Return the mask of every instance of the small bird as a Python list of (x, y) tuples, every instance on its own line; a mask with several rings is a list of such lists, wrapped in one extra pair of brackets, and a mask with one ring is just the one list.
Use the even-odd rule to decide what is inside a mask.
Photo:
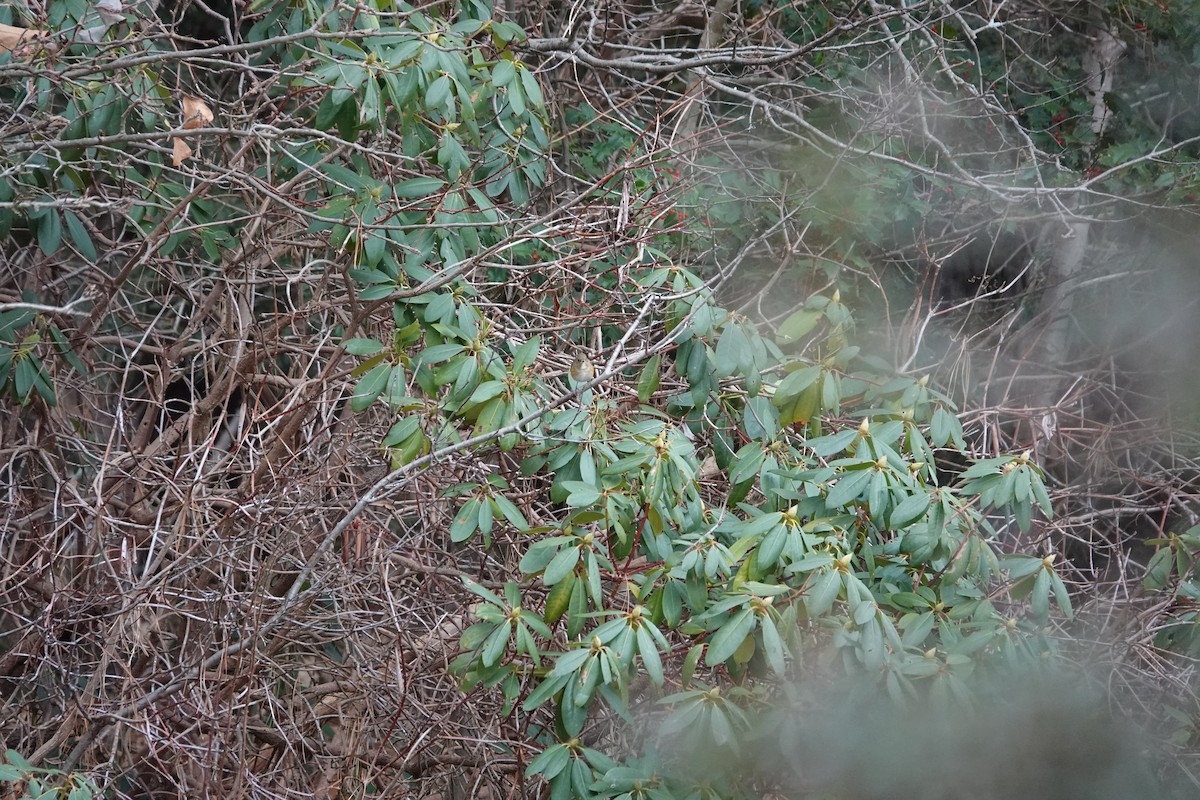
[(595, 374), (595, 366), (591, 360), (585, 355), (581, 354), (575, 358), (570, 367), (569, 373), (572, 380), (578, 383), (584, 383), (594, 378)]

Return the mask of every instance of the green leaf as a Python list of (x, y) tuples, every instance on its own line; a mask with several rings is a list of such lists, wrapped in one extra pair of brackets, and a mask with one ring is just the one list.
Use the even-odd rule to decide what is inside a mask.
[(535, 665), (540, 664), (541, 656), (528, 625), (526, 623), (526, 618), (533, 619), (534, 615), (531, 613), (524, 613), (521, 619), (515, 625), (515, 631), (516, 647), (517, 651), (530, 656)]
[(774, 438), (778, 431), (779, 414), (777, 408), (765, 397), (760, 396), (749, 398), (743, 411), (743, 431), (752, 439), (761, 440)]
[(637, 627), (636, 636), (637, 646), (644, 667), (652, 683), (657, 686), (661, 686), (664, 681), (664, 676), (662, 664), (657, 644), (653, 636), (645, 625)]
[(521, 86), (525, 96), (533, 106), (540, 108), (544, 105), (542, 94), (540, 88), (534, 75), (527, 69), (522, 69), (519, 71), (521, 82)]
[(584, 696), (582, 704), (577, 703), (578, 693), (582, 689), (578, 674), (574, 680), (570, 681), (564, 686), (564, 690), (559, 707), (559, 720), (563, 729), (568, 736), (574, 737), (579, 735), (588, 719), (588, 698)]
[(357, 413), (366, 409), (380, 396), (386, 387), (392, 371), (392, 363), (382, 363), (377, 365), (365, 374), (359, 381), (350, 400), (351, 410)]
[(570, 765), (571, 759), (571, 750), (563, 744), (555, 744), (546, 749), (530, 762), (525, 773), (529, 778), (540, 774), (548, 780), (558, 775)]
[(782, 512), (769, 512), (752, 518), (743, 523), (738, 531), (739, 539), (743, 539), (768, 532), (781, 523), (783, 519)]
[(508, 418), (510, 409), (508, 403), (502, 399), (496, 398), (486, 404), (479, 413), (476, 426), (476, 434), (482, 434), (489, 433), (502, 427)]
[(387, 447), (393, 447), (408, 439), (414, 433), (420, 428), (420, 417), (416, 415), (409, 415), (397, 421), (389, 430), (382, 441), (382, 446)]
[(787, 571), (788, 574), (799, 574), (816, 571), (818, 569), (832, 565), (835, 560), (833, 556), (826, 553), (809, 553), (802, 558), (789, 564)]
[(812, 450), (816, 456), (825, 458), (842, 452), (858, 439), (861, 435), (858, 429), (852, 428), (828, 435), (814, 438), (805, 442), (805, 446)]
[(493, 84), (499, 87), (507, 86), (516, 76), (516, 70), (512, 61), (506, 59), (502, 59), (496, 63), (492, 70), (492, 80)]
[(707, 647), (706, 643), (701, 643), (690, 648), (681, 668), (681, 684), (685, 689), (691, 684), (692, 678), (697, 667), (700, 659)]
[(477, 498), (470, 498), (463, 505), (455, 516), (450, 526), (450, 537), (453, 542), (460, 543), (470, 538), (478, 528), (478, 506), (481, 501)]
[(514, 372), (519, 373), (534, 365), (541, 342), (540, 337), (533, 336), (514, 349), (513, 353), (512, 368)]
[(660, 386), (662, 374), (661, 355), (655, 354), (645, 364), (640, 375), (637, 387), (637, 395), (640, 403), (647, 403)]
[[(445, 169), (448, 176), (453, 179), (457, 179), (470, 165), (470, 159), (462, 145), (457, 138), (448, 132), (441, 137), (441, 143), (438, 150), (437, 163)], [(446, 209), (451, 210), (448, 203)]]
[(447, 185), (443, 179), (432, 177), (422, 177), (406, 180), (396, 185), (394, 189), (396, 196), (402, 199), (430, 197), (444, 189)]
[(811, 332), (822, 318), (822, 312), (805, 309), (801, 309), (788, 317), (779, 327), (777, 333), (777, 340), (783, 345), (792, 343)]
[(768, 613), (761, 617), (759, 625), (762, 634), (763, 648), (768, 665), (778, 676), (783, 677), (785, 669), (785, 662), (784, 658), (785, 648), (774, 621)]
[(447, 344), (435, 345), (424, 350), (418, 357), (419, 361), (424, 364), (433, 364), (445, 361), (463, 352), (466, 348), (462, 345), (456, 344)]
[(451, 82), (449, 76), (443, 75), (433, 81), (428, 88), (425, 95), (424, 102), (426, 109), (430, 111), (443, 111), (450, 97), (451, 89)]
[(34, 387), (47, 405), (53, 407), (57, 404), (56, 396), (53, 385), (50, 382), (48, 375), (39, 363), (38, 368), (34, 375)]
[(775, 396), (775, 404), (780, 407), (786, 400), (796, 398), (806, 389), (814, 385), (821, 376), (823, 368), (817, 365), (803, 368), (790, 373), (777, 386)]
[(960, 480), (967, 481), (987, 477), (1001, 476), (1001, 467), (1012, 462), (1014, 458), (1007, 456), (997, 457), (977, 460), (959, 476)]
[(573, 573), (569, 573), (564, 579), (554, 584), (546, 599), (544, 618), (547, 623), (552, 625), (558, 621), (568, 609), (572, 591), (574, 584), (577, 579)]
[(503, 606), (504, 602), (490, 589), (477, 583), (464, 575), (462, 578), (463, 586), (472, 594), (498, 606)]
[(571, 784), (573, 798), (590, 798), (590, 788), (595, 779), (595, 775), (582, 758), (576, 757), (571, 764)]
[(740, 324), (731, 324), (726, 326), (717, 344), (715, 355), (714, 367), (719, 377), (727, 377), (741, 372), (744, 367), (749, 365), (751, 360), (750, 343)]
[(553, 586), (561, 581), (573, 572), (580, 556), (580, 548), (573, 546), (565, 546), (560, 549), (547, 566), (543, 575), (543, 581), (548, 586)]
[(63, 214), (67, 229), (73, 242), (83, 257), (90, 262), (95, 263), (98, 257), (98, 253), (89, 233), (83, 223), (75, 212), (70, 210), (65, 210)]
[(408, 400), (406, 377), (404, 368), (399, 364), (394, 364), (391, 368), (382, 396), (385, 402), (394, 409), (405, 405)]
[(1052, 505), (1043, 480), (1036, 470), (1030, 470), (1030, 487), (1036, 501), (1046, 517), (1050, 519), (1053, 515)]
[(17, 399), (23, 403), (27, 400), (33, 388), (37, 371), (33, 363), (34, 356), (27, 356), (17, 360), (14, 372), (14, 386)]
[(574, 508), (593, 506), (601, 498), (601, 492), (591, 484), (580, 481), (566, 481), (562, 484), (570, 493), (566, 500), (567, 505)]
[(1055, 572), (1051, 572), (1051, 583), (1056, 603), (1069, 620), (1073, 618), (1073, 608), (1069, 593), (1061, 577)]
[(884, 662), (885, 652), (881, 626), (878, 621), (873, 619), (861, 628), (859, 645), (864, 663), (868, 669), (876, 670), (882, 667)]
[[(80, 359), (61, 330), (56, 325), (50, 324), (49, 330), (57, 348), (61, 354), (78, 374), (83, 375), (87, 374), (87, 370), (86, 366)], [(4, 383), (1, 379), (0, 383)]]
[(842, 584), (840, 574), (836, 569), (828, 568), (816, 577), (812, 588), (806, 599), (806, 608), (810, 617), (820, 617), (827, 613), (831, 608), (840, 591)]
[(781, 524), (776, 526), (763, 537), (756, 550), (757, 563), (758, 569), (769, 570), (774, 568), (787, 542), (788, 532), (786, 525)]
[(961, 425), (957, 417), (942, 406), (938, 406), (934, 412), (930, 425), (931, 441), (935, 447), (944, 447), (948, 442), (952, 442), (960, 449), (964, 449), (963, 433)]
[(892, 509), (889, 524), (892, 529), (897, 530), (907, 528), (925, 516), (931, 503), (931, 497), (926, 494), (914, 494), (907, 497)]
[(528, 530), (530, 526), (523, 514), (508, 498), (502, 495), (495, 495), (492, 500), (500, 514), (505, 518), (512, 527), (522, 532)]
[(482, 499), (478, 504), (477, 512), (478, 518), (478, 529), (484, 538), (485, 544), (490, 544), (492, 531), (494, 522), (493, 507), (492, 503), (487, 499)]
[(556, 536), (538, 541), (531, 545), (522, 557), (519, 563), (519, 569), (526, 574), (532, 574), (542, 571), (548, 565), (560, 548), (566, 543), (573, 541), (575, 537), (567, 536)]
[(905, 628), (902, 640), (905, 647), (912, 648), (918, 648), (922, 647), (935, 626), (936, 618), (932, 610), (918, 615), (915, 615)]
[(52, 786), (48, 785), (38, 778), (32, 776), (27, 783), (22, 800), (58, 800), (59, 794), (57, 790)]
[(525, 94), (519, 81), (512, 81), (507, 88), (507, 98), (512, 109), (514, 115), (520, 117), (525, 116), (527, 110)]
[(1037, 619), (1044, 621), (1048, 617), (1049, 605), (1049, 598), (1051, 586), (1051, 571), (1044, 567), (1037, 572), (1029, 599), (1031, 610)]
[(496, 380), (489, 380), (481, 383), (473, 392), (468, 401), (469, 404), (481, 404), (498, 396), (504, 392), (506, 387), (503, 382)]
[(750, 633), (754, 630), (756, 622), (756, 615), (751, 608), (746, 608), (736, 614), (717, 630), (710, 643), (706, 655), (706, 663), (710, 666), (716, 666), (727, 661), (742, 644)]
[(852, 610), (851, 618), (856, 625), (864, 626), (870, 621), (875, 619), (879, 609), (873, 599), (867, 598), (860, 601)]
[(1171, 549), (1164, 547), (1155, 552), (1148, 563), (1143, 581), (1143, 588), (1148, 591), (1156, 591), (1165, 587), (1170, 576), (1173, 562)]
[(46, 210), (37, 227), (37, 235), (38, 243), (44, 255), (51, 256), (57, 251), (61, 244), (62, 236), (62, 223), (57, 209), (51, 208)]
[(487, 667), (493, 666), (498, 663), (501, 657), (506, 652), (510, 637), (510, 626), (506, 624), (498, 625), (485, 641), (481, 655), (481, 663)]
[(751, 442), (739, 450), (735, 457), (736, 461), (729, 473), (729, 480), (731, 484), (736, 485), (742, 483), (755, 477), (761, 468), (766, 456), (763, 446), (757, 442)]
[(859, 469), (859, 470), (842, 473), (839, 479), (830, 490), (826, 500), (828, 506), (832, 508), (842, 507), (857, 499), (867, 487), (873, 475), (873, 469)]

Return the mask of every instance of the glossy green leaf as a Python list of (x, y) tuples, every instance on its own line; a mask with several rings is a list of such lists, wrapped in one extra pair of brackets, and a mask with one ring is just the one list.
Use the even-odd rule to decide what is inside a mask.
[(458, 543), (465, 541), (473, 536), (478, 528), (478, 506), (480, 502), (478, 498), (470, 498), (462, 506), (456, 514), (450, 525), (449, 533), (452, 541)]
[(831, 508), (844, 506), (857, 499), (867, 488), (874, 474), (870, 468), (843, 472), (837, 481), (830, 490), (826, 499), (827, 503)]
[(72, 242), (84, 258), (91, 263), (95, 263), (98, 257), (98, 252), (89, 232), (77, 214), (70, 210), (64, 210), (63, 215), (64, 221)]
[(763, 649), (768, 665), (776, 675), (783, 677), (785, 672), (785, 647), (774, 622), (769, 614), (761, 617), (759, 624), (763, 643)]
[(449, 76), (443, 75), (434, 80), (427, 89), (424, 99), (426, 109), (433, 111), (439, 111), (443, 109), (450, 97), (452, 85)]
[(717, 630), (709, 643), (705, 659), (708, 666), (715, 666), (728, 660), (741, 645), (754, 629), (756, 624), (756, 618), (753, 610), (748, 607), (736, 613)]
[(429, 197), (442, 191), (447, 185), (445, 180), (435, 177), (420, 177), (406, 180), (398, 184), (394, 188), (395, 195), (401, 199), (422, 198)]
[(481, 655), (481, 661), (484, 666), (493, 666), (497, 664), (507, 648), (510, 637), (510, 630), (507, 623), (496, 627), (484, 643)]
[(793, 313), (780, 324), (777, 333), (777, 337), (781, 344), (789, 344), (803, 337), (813, 330), (823, 317), (822, 312), (802, 309)]
[(37, 238), (38, 244), (43, 254), (48, 257), (53, 255), (61, 245), (63, 230), (62, 222), (57, 209), (51, 208), (45, 210), (37, 225)]
[(662, 367), (661, 356), (657, 354), (648, 359), (641, 372), (637, 386), (637, 394), (639, 402), (647, 403), (660, 386), (662, 375)]
[(931, 499), (929, 495), (921, 494), (914, 494), (908, 496), (891, 510), (889, 521), (890, 527), (894, 529), (902, 529), (910, 526), (925, 516), (931, 504)]
[(571, 759), (571, 752), (564, 744), (554, 744), (544, 750), (527, 765), (526, 774), (529, 778), (536, 775), (541, 775), (548, 779), (555, 777), (570, 765)]
[(548, 586), (553, 586), (573, 572), (580, 556), (579, 548), (572, 546), (563, 546), (555, 555), (546, 567), (543, 576), (544, 583)]
[(516, 70), (512, 61), (504, 59), (500, 59), (492, 69), (492, 82), (499, 87), (507, 86), (516, 76)]
[(367, 372), (359, 381), (350, 400), (351, 410), (357, 413), (362, 411), (369, 407), (383, 392), (391, 375), (392, 367), (391, 363), (380, 363)]
[(654, 685), (661, 686), (664, 681), (664, 673), (661, 659), (656, 641), (647, 628), (643, 625), (637, 629), (636, 636), (638, 651), (647, 674)]
[(821, 617), (829, 611), (841, 590), (842, 582), (838, 570), (829, 568), (814, 574), (810, 580), (811, 588), (806, 598), (806, 607), (810, 617)]

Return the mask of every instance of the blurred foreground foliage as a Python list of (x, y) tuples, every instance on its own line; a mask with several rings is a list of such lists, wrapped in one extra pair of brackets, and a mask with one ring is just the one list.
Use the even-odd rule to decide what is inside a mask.
[[(930, 79), (933, 96), (984, 84), (997, 96), (1025, 91), (1001, 44), (960, 27), (974, 12), (747, 3), (746, 22), (811, 55), (814, 75), (764, 92), (767, 116), (821, 98), (811, 116), (773, 119), (803, 143), (753, 140), (754, 103), (731, 89), (705, 107), (719, 128), (769, 151), (759, 160), (661, 139), (645, 103), (628, 111), (554, 85), (570, 43), (528, 31), (489, 3), (250, 3), (209, 39), (173, 35), (143, 9), (61, 0), (4, 19), (48, 34), (0, 53), (0, 217), (6, 285), (0, 305), (0, 382), (7, 499), (0, 674), (8, 755), (0, 775), (31, 796), (430, 795), (429, 777), (465, 765), (481, 786), (547, 784), (550, 798), (754, 797), (814, 780), (759, 764), (770, 742), (821, 747), (793, 729), (812, 699), (849, 677), (900, 707), (962, 708), (988, 701), (988, 678), (1069, 665), (1079, 654), (1066, 640), (1079, 596), (1047, 534), (1054, 488), (1032, 451), (991, 440), (940, 381), (869, 346), (893, 320), (875, 305), (875, 266), (949, 204), (984, 204), (1011, 175), (954, 183), (953, 176), (1012, 166), (1024, 187), (1103, 178), (1109, 191), (1173, 193), (1195, 177), (1183, 150), (1151, 162), (1127, 132), (1122, 155), (1046, 112), (1085, 115), (1092, 106), (1043, 74), (994, 153), (972, 157), (994, 118), (960, 109), (956, 165), (926, 139), (858, 126), (831, 98), (867, 95), (876, 51), (860, 38), (873, 30), (911, 67), (978, 53)], [(1155, 644), (1194, 658), (1195, 531), (1154, 540), (1143, 589), (1178, 604)], [(1195, 745), (1194, 707), (1173, 706), (1175, 746)], [(890, 718), (889, 742), (934, 727)], [(669, 78), (648, 96), (668, 106), (680, 98)], [(1079, 42), (1055, 70), (1086, 69)], [(611, 89), (601, 64), (579, 85)], [(715, 87), (755, 63), (711, 71)], [(881, 797), (886, 780), (866, 788), (821, 788)], [(1011, 724), (1034, 731), (1043, 717), (1033, 712)], [(455, 796), (485, 796), (451, 777)]]

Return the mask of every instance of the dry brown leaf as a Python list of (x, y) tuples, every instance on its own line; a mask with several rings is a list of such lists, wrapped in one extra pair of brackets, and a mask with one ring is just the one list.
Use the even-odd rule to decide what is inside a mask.
[(192, 156), (193, 152), (192, 148), (185, 143), (181, 138), (175, 137), (173, 145), (173, 156), (172, 161), (173, 165), (178, 166)]
[(0, 24), (0, 52), (17, 49), (19, 45), (29, 42), (45, 34), (42, 32), (8, 25)]
[(213, 121), (215, 115), (201, 99), (188, 95), (181, 95), (182, 111), (182, 128), (186, 130), (204, 127)]

